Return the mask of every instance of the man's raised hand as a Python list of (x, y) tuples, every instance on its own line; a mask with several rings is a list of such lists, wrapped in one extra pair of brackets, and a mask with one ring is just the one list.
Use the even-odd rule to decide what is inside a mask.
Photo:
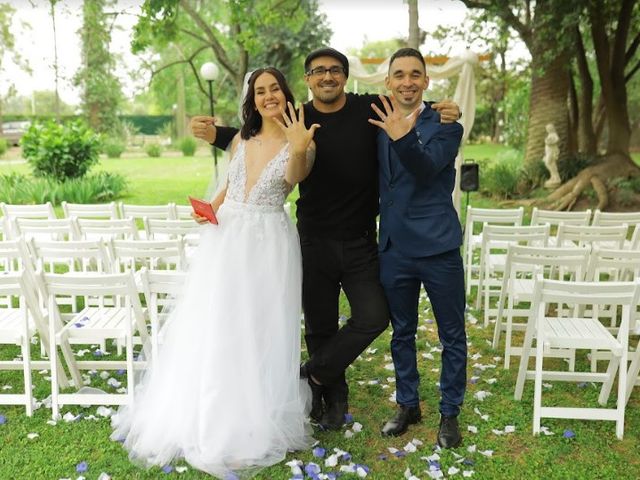
[(369, 123), (377, 126), (385, 131), (391, 140), (397, 140), (405, 135), (415, 126), (416, 120), (420, 112), (420, 107), (417, 108), (407, 116), (400, 111), (398, 104), (394, 96), (390, 96), (389, 101), (384, 95), (378, 95), (385, 111), (383, 113), (378, 106), (372, 103), (371, 107), (381, 120), (368, 119)]
[(211, 144), (215, 142), (217, 130), (215, 125), (216, 121), (215, 117), (207, 116), (196, 116), (191, 119), (190, 124), (191, 129), (194, 136), (204, 140)]

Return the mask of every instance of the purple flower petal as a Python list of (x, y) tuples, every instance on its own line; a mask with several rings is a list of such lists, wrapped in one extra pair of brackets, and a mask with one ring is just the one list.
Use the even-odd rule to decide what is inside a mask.
[(103, 356), (103, 352), (100, 350), (98, 349), (94, 351), (93, 354), (95, 357), (99, 357)]
[(567, 430), (569, 429), (565, 430), (564, 429), (563, 437), (566, 438), (573, 438), (575, 437), (575, 433), (571, 430)]
[(405, 457), (407, 453), (408, 452), (402, 451), (404, 450), (400, 450), (396, 452), (394, 452), (394, 455), (399, 458)]
[(232, 472), (229, 472), (224, 476), (223, 480), (239, 480), (239, 478), (236, 474)]
[(320, 447), (315, 447), (312, 451), (313, 456), (317, 458), (322, 458), (325, 456), (326, 452), (326, 451), (324, 448)]
[(440, 463), (434, 460), (429, 460), (429, 465), (432, 470), (434, 469), (437, 470), (441, 470), (441, 466)]
[(476, 463), (472, 460), (468, 459), (464, 459), (462, 463), (465, 465), (472, 466), (476, 465), (474, 464)]
[(88, 465), (86, 461), (83, 461), (76, 465), (76, 472), (81, 473), (83, 473), (87, 471), (88, 469)]
[(7, 423), (7, 419), (6, 419), (5, 415), (0, 415), (0, 425), (3, 425)]
[(382, 461), (386, 461), (388, 457), (384, 454), (379, 454), (381, 455), (378, 455), (377, 459)]
[(162, 471), (166, 474), (172, 473), (174, 469), (173, 466), (169, 465), (166, 465), (162, 467)]
[(356, 464), (356, 469), (361, 468), (367, 473), (371, 472), (370, 471), (370, 468), (366, 465), (362, 464)]
[(126, 373), (126, 370), (124, 369), (118, 369), (116, 372), (117, 375), (122, 375)]
[(346, 452), (340, 457), (341, 460), (346, 462), (350, 461), (352, 457), (350, 453)]
[(304, 469), (306, 474), (309, 476), (316, 475), (321, 472), (321, 468), (316, 464), (311, 462), (306, 465)]
[(344, 416), (344, 422), (348, 424), (353, 423), (354, 419), (352, 414), (348, 413), (347, 412)]

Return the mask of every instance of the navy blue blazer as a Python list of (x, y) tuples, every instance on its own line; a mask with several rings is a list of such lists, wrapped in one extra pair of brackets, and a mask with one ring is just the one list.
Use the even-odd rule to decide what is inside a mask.
[(380, 129), (377, 140), (378, 144), (380, 204), (380, 222), (379, 251), (385, 251), (391, 241), (405, 256), (422, 257), (436, 255), (459, 247), (462, 243), (462, 232), (459, 220), (452, 201), (452, 194), (455, 182), (455, 160), (463, 133), (463, 127), (460, 123), (441, 124), (439, 114), (425, 102), (425, 107), (417, 119), (415, 127), (403, 137), (391, 142), (385, 131)]

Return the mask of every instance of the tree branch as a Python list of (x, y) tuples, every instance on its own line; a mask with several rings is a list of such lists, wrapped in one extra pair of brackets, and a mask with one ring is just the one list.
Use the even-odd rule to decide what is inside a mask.
[(635, 65), (625, 76), (625, 83), (628, 83), (631, 78), (636, 74), (639, 69), (640, 71), (640, 59)]
[(187, 0), (180, 0), (180, 5), (184, 10), (193, 20), (196, 24), (205, 34), (208, 40), (208, 44), (213, 50), (219, 63), (235, 77), (238, 77), (238, 71), (234, 67), (227, 56), (224, 48), (215, 35), (213, 30), (192, 7)]
[(635, 56), (635, 54), (637, 50), (640, 45), (640, 31), (633, 40), (630, 45), (626, 52), (625, 57), (625, 65), (629, 63)]
[(527, 24), (523, 24), (513, 13), (510, 8), (503, 8), (498, 11), (490, 9), (493, 5), (491, 2), (487, 3), (475, 0), (460, 0), (469, 8), (475, 8), (479, 9), (490, 10), (497, 16), (501, 18), (512, 28), (517, 31), (522, 39), (531, 52), (531, 30), (530, 15), (528, 5), (527, 6), (527, 12), (526, 16), (527, 20)]
[(622, 4), (620, 10), (613, 45), (613, 52), (611, 62), (611, 70), (613, 75), (619, 74), (622, 76), (624, 71), (624, 67), (626, 64), (626, 44), (634, 6), (637, 0), (622, 0)]

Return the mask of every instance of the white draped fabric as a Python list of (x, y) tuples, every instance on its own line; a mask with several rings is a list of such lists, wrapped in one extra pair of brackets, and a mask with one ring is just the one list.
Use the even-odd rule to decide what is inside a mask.
[[(476, 102), (475, 89), (475, 79), (474, 68), (479, 62), (478, 55), (468, 50), (458, 56), (452, 57), (443, 65), (439, 66), (427, 64), (426, 68), (428, 76), (433, 80), (449, 78), (457, 75), (459, 77), (453, 100), (459, 105), (463, 115), (460, 121), (464, 128), (462, 142), (466, 141), (473, 126), (475, 115)], [(371, 85), (382, 86), (388, 71), (389, 58), (380, 64), (374, 73), (370, 73), (366, 71), (359, 58), (355, 57), (349, 57), (350, 77), (359, 82)], [(463, 159), (461, 150), (456, 160), (457, 175), (453, 197), (454, 205), (457, 211), (460, 212), (460, 190), (459, 185), (460, 165)]]

